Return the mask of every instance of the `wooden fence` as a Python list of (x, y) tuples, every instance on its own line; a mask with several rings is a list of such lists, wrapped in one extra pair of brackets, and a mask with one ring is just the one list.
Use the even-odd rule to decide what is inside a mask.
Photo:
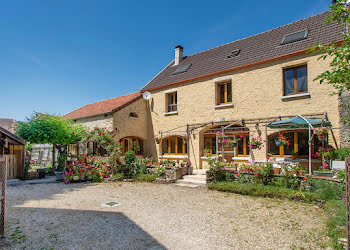
[(5, 206), (6, 188), (7, 172), (8, 164), (8, 160), (6, 156), (0, 156), (0, 189), (1, 187), (0, 194), (0, 234), (1, 238), (4, 237), (5, 225)]

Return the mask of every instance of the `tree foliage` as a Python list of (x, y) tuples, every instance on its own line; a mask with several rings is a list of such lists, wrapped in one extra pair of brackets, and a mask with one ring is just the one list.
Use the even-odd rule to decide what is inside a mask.
[[(327, 18), (326, 23), (329, 24), (334, 22), (344, 27), (344, 37), (342, 42), (334, 41), (330, 44), (323, 45), (318, 43), (313, 46), (310, 50), (310, 52), (315, 53), (323, 53), (317, 60), (324, 60), (330, 57), (331, 58), (330, 69), (324, 72), (317, 76), (314, 80), (319, 80), (321, 85), (324, 81), (325, 82), (332, 85), (336, 89), (336, 93), (340, 95), (346, 91), (350, 91), (350, 34), (349, 36), (350, 28), (350, 5), (347, 0), (338, 0), (333, 3), (330, 7), (331, 11), (331, 15)], [(350, 125), (350, 118), (346, 118), (341, 121), (345, 124)], [(344, 108), (349, 107), (349, 104), (344, 104)]]
[(44, 143), (54, 144), (62, 146), (75, 143), (82, 139), (85, 132), (85, 128), (78, 124), (72, 124), (71, 120), (66, 120), (59, 116), (53, 115), (36, 113), (25, 122), (20, 122), (16, 123), (15, 129), (15, 133), (20, 137), (29, 142), (35, 144), (46, 144)]

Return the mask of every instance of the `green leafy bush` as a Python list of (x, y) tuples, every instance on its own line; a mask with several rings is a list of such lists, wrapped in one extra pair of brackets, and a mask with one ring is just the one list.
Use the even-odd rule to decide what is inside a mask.
[(212, 181), (222, 181), (226, 180), (226, 175), (224, 171), (224, 164), (218, 160), (218, 158), (214, 157), (216, 158), (207, 157), (207, 161), (209, 166), (209, 168), (206, 173), (207, 179), (207, 181), (211, 182)]
[(57, 162), (58, 166), (57, 167), (57, 171), (63, 171), (63, 170), (65, 167), (67, 160), (67, 154), (62, 153), (64, 154), (59, 154), (57, 158)]
[(127, 151), (125, 154), (125, 159), (124, 157), (125, 163), (126, 164), (132, 164), (134, 162), (135, 158), (135, 152), (131, 150)]
[(157, 166), (154, 171), (154, 174), (158, 177), (160, 177), (165, 176), (166, 172), (164, 171), (166, 171), (165, 167), (161, 166)]
[(345, 161), (345, 160), (349, 155), (350, 157), (350, 148), (348, 147), (344, 147), (339, 149), (334, 150), (335, 158), (336, 159), (343, 161)]
[(337, 173), (337, 178), (345, 180), (345, 176), (346, 178), (345, 174), (345, 170), (343, 170)]

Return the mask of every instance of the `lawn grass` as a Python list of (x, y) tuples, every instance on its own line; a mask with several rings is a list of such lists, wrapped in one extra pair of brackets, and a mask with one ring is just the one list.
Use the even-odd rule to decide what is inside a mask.
[(136, 180), (134, 181), (143, 182), (152, 182), (158, 177), (157, 175), (149, 174), (137, 174), (134, 179)]
[(308, 203), (317, 202), (321, 202), (322, 200), (321, 195), (317, 193), (309, 192), (302, 192), (297, 190), (269, 185), (257, 184), (250, 183), (230, 182), (212, 182), (207, 185), (209, 189), (227, 192), (237, 193), (237, 194), (254, 196), (263, 197), (283, 199), (287, 199), (308, 202)]
[(336, 183), (331, 181), (314, 179), (312, 181), (312, 187), (311, 191), (300, 191), (293, 189), (268, 185), (249, 183), (241, 183), (236, 181), (232, 182), (228, 182), (224, 181), (220, 182), (212, 182), (207, 185), (209, 189), (246, 195), (261, 197), (265, 197), (282, 199), (286, 199), (311, 203), (323, 203), (328, 218), (326, 222), (327, 229), (327, 233), (331, 241), (330, 246), (335, 249), (344, 249), (339, 242), (339, 238), (346, 238), (346, 204), (343, 199), (345, 198), (345, 185), (342, 183)]

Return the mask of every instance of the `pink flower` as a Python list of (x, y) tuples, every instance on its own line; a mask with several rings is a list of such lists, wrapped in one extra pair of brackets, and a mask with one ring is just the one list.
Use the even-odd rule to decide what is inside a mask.
[(253, 146), (251, 145), (248, 147), (253, 148)]
[(240, 173), (236, 173), (236, 176), (240, 176)]
[(242, 138), (245, 136), (241, 135), (239, 136)]
[(258, 176), (258, 174), (255, 175)]

